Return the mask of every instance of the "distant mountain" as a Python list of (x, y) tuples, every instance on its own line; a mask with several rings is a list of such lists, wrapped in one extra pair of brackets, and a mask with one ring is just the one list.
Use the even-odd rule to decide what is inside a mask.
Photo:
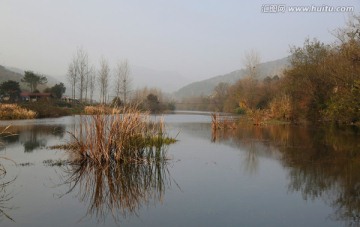
[[(20, 84), (21, 89), (25, 90), (29, 90), (29, 88), (25, 85), (27, 84), (22, 83), (21, 80), (24, 76), (24, 70), (12, 67), (5, 67), (0, 65), (0, 83), (1, 83), (5, 81), (11, 80), (19, 82)], [(48, 79), (48, 83), (45, 85), (39, 85), (38, 88), (41, 92), (45, 87), (51, 87), (57, 83), (59, 83), (60, 82), (56, 79), (50, 76), (46, 75), (43, 75)]]
[[(248, 74), (246, 69), (240, 69), (226, 74), (217, 76), (204, 80), (196, 82), (191, 83), (181, 88), (173, 94), (176, 99), (179, 99), (187, 97), (198, 96), (202, 95), (207, 96), (211, 94), (216, 86), (221, 82), (233, 84), (240, 79), (244, 77)], [(259, 78), (262, 79), (268, 76), (273, 77), (271, 76), (279, 75), (283, 69), (290, 65), (290, 57), (284, 58), (259, 64), (257, 67), (259, 74)]]
[(5, 81), (11, 80), (15, 81), (20, 82), (20, 81), (23, 76), (23, 75), (17, 72), (12, 71), (8, 69), (3, 66), (0, 65), (0, 83), (4, 82)]

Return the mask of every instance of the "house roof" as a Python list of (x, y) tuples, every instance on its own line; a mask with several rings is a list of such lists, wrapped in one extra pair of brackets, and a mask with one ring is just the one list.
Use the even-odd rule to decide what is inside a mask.
[(50, 97), (51, 95), (51, 93), (37, 93), (25, 92), (21, 92), (20, 95), (22, 97)]

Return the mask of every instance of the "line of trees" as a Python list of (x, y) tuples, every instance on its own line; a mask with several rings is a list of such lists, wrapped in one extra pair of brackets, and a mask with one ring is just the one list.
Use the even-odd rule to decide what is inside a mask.
[(248, 114), (252, 117), (259, 116), (264, 119), (276, 119), (297, 121), (306, 120), (315, 122), (320, 121), (334, 121), (347, 124), (360, 123), (360, 15), (354, 15), (344, 28), (337, 29), (334, 34), (338, 41), (330, 45), (324, 43), (316, 39), (306, 39), (302, 47), (295, 47), (290, 48), (291, 56), (291, 66), (279, 75), (274, 75), (261, 80), (257, 77), (256, 66), (259, 58), (253, 52), (247, 55), (246, 67), (248, 71), (248, 76), (231, 85), (220, 83), (215, 89), (212, 97), (199, 97), (186, 101), (190, 102), (196, 99), (206, 104), (205, 109), (213, 111), (223, 111), (244, 114)]
[[(15, 102), (19, 100), (21, 92), (22, 92), (21, 87), (19, 82), (11, 80), (7, 80), (9, 81), (5, 81), (0, 84), (0, 92), (1, 98), (2, 100), (6, 99), (10, 102)], [(21, 80), (22, 83), (26, 84), (29, 88), (31, 93), (39, 93), (39, 90), (37, 89), (38, 85), (43, 85), (47, 84), (47, 78), (44, 76), (35, 73), (31, 71), (25, 71), (24, 76)], [(54, 86), (45, 88), (43, 92), (47, 93), (51, 93), (51, 94), (54, 98), (61, 99), (62, 95), (66, 92), (66, 88), (63, 83), (58, 83), (60, 84), (55, 84)]]
[(111, 69), (107, 60), (103, 57), (100, 59), (98, 71), (94, 65), (90, 65), (87, 52), (82, 48), (78, 48), (69, 65), (67, 75), (68, 81), (71, 86), (71, 95), (74, 100), (77, 96), (81, 102), (93, 101), (94, 99), (95, 87), (99, 86), (99, 98), (101, 103), (104, 104), (109, 103), (110, 91), (110, 84), (113, 84), (113, 94), (114, 100), (121, 100), (121, 103), (127, 103), (129, 95), (131, 91), (131, 86), (130, 67), (127, 60), (122, 61), (117, 64), (113, 71), (114, 79), (113, 77), (114, 83), (111, 83)]

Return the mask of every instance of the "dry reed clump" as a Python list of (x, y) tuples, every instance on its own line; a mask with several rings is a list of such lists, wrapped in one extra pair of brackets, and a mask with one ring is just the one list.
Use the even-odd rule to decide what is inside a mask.
[(212, 125), (212, 130), (216, 130), (221, 129), (219, 130), (230, 129), (236, 129), (237, 127), (237, 125), (233, 118), (229, 116), (220, 116), (219, 114), (213, 113), (212, 115), (211, 113)]
[(88, 116), (81, 116), (80, 125), (77, 131), (71, 134), (73, 139), (66, 147), (77, 155), (81, 159), (88, 159), (95, 163), (100, 164), (114, 161), (123, 163), (136, 162), (148, 162), (154, 160), (165, 159), (165, 152), (162, 146), (175, 142), (175, 140), (166, 136), (164, 132), (164, 126), (162, 121), (155, 123), (150, 122), (149, 114), (143, 113), (132, 107), (127, 107), (122, 109), (121, 114), (113, 114), (109, 115), (103, 114), (99, 114)]
[(103, 106), (87, 106), (84, 108), (84, 112), (87, 114), (91, 115), (104, 114), (118, 114), (120, 113), (120, 109), (108, 107), (109, 106), (105, 106), (101, 105)]
[(15, 104), (0, 104), (0, 120), (7, 120), (26, 119), (32, 119), (36, 117), (37, 113), (33, 111), (22, 108), (19, 106)]

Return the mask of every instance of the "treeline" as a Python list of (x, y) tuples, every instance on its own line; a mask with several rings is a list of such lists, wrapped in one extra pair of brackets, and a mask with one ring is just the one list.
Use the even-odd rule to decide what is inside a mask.
[(249, 69), (249, 76), (232, 85), (221, 83), (215, 88), (212, 97), (200, 97), (182, 101), (190, 103), (200, 102), (204, 110), (229, 112), (248, 115), (253, 119), (260, 121), (271, 119), (286, 120), (296, 122), (305, 120), (314, 122), (319, 121), (325, 122), (330, 121), (347, 124), (360, 123), (360, 16), (353, 16), (346, 26), (333, 32), (337, 39), (335, 43), (329, 45), (315, 39), (306, 39), (302, 47), (291, 47), (291, 66), (283, 71), (283, 75), (278, 75), (261, 80)]
[[(46, 85), (48, 81), (46, 77), (35, 73), (31, 71), (25, 71), (24, 76), (21, 80), (22, 84), (23, 83), (29, 88), (31, 93), (41, 93), (38, 89), (38, 85), (42, 85), (46, 86), (43, 92), (51, 94), (55, 98), (60, 99), (66, 90), (66, 89), (63, 83), (56, 84), (51, 87), (47, 87)], [(22, 101), (20, 95), (22, 91), (30, 91), (28, 90), (22, 90), (19, 81), (9, 80), (1, 83), (0, 86), (0, 102), (5, 102), (12, 103)]]
[[(78, 48), (69, 65), (68, 68), (67, 78), (70, 85), (71, 93), (71, 98), (85, 104), (97, 104), (117, 106), (129, 105), (136, 106), (142, 110), (148, 110), (154, 113), (161, 112), (167, 110), (173, 110), (175, 107), (163, 93), (158, 89), (146, 87), (134, 90), (132, 80), (130, 66), (127, 59), (117, 62), (114, 68), (111, 68), (108, 62), (105, 58), (101, 58), (98, 69), (95, 64), (91, 64), (87, 52), (82, 48)], [(99, 99), (95, 96), (98, 95)]]

